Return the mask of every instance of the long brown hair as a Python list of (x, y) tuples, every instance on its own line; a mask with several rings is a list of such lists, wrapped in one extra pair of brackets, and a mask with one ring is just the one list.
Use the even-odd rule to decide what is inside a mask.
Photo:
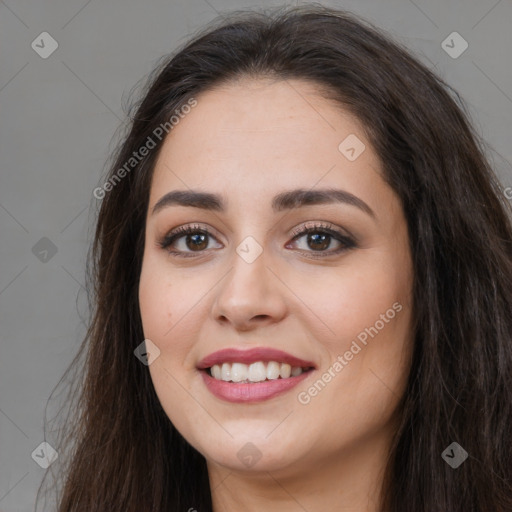
[[(63, 487), (58, 498), (58, 512), (153, 512), (185, 510), (212, 511), (206, 460), (182, 438), (161, 408), (146, 367), (132, 353), (144, 339), (138, 303), (138, 286), (144, 246), (145, 223), (152, 173), (162, 142), (154, 134), (155, 127), (164, 125), (179, 108), (211, 86), (246, 76), (309, 80), (317, 85), (320, 92), (357, 116), (382, 163), (386, 181), (398, 194), (406, 217), (414, 266), (413, 301), (414, 325), (414, 351), (408, 386), (400, 404), (401, 421), (391, 449), (381, 510), (396, 512), (512, 511), (512, 240), (511, 209), (485, 156), (485, 150), (455, 92), (390, 37), (354, 15), (318, 5), (310, 5), (264, 12), (236, 12), (211, 24), (172, 55), (165, 58), (150, 77), (140, 103), (131, 112), (129, 130), (113, 156), (104, 191), (88, 263), (92, 310), (88, 332), (72, 365), (76, 376), (58, 449), (65, 464), (58, 468)], [(454, 441), (468, 452), (468, 459), (455, 470), (440, 455)], [(151, 136), (156, 146), (130, 168), (125, 167), (133, 153), (146, 144)]]

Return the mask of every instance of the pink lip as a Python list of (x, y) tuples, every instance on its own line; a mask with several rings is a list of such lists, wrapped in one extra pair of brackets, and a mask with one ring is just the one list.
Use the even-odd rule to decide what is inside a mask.
[(231, 402), (241, 403), (256, 402), (267, 400), (287, 391), (294, 387), (310, 375), (311, 371), (304, 372), (300, 376), (272, 380), (255, 383), (236, 383), (219, 380), (212, 377), (205, 371), (200, 371), (205, 384), (211, 393), (218, 398)]
[(316, 368), (316, 365), (310, 361), (303, 360), (282, 351), (270, 348), (255, 348), (247, 350), (241, 350), (233, 348), (229, 348), (218, 351), (211, 354), (204, 358), (197, 366), (198, 369), (203, 370), (211, 367), (216, 364), (221, 364), (225, 362), (233, 363), (237, 362), (245, 364), (249, 364), (260, 361), (266, 362), (273, 361), (290, 364), (293, 367), (311, 368)]
[(232, 363), (236, 362), (245, 364), (249, 364), (260, 361), (264, 362), (273, 361), (281, 363), (286, 363), (293, 367), (317, 368), (313, 362), (304, 360), (282, 351), (270, 348), (255, 348), (247, 350), (241, 350), (233, 348), (218, 351), (205, 357), (197, 366), (201, 373), (204, 382), (209, 391), (218, 398), (231, 402), (243, 403), (264, 401), (289, 390), (297, 385), (310, 375), (311, 371), (307, 371), (296, 377), (281, 378), (254, 383), (237, 383), (218, 380), (210, 376), (205, 370), (216, 364), (221, 364), (225, 362)]

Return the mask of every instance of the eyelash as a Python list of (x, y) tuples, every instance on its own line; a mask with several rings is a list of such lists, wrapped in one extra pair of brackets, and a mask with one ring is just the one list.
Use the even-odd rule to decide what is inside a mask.
[[(315, 223), (306, 227), (303, 226), (292, 231), (292, 242), (307, 234), (312, 233), (327, 234), (343, 244), (343, 247), (333, 251), (301, 251), (313, 254), (308, 257), (317, 258), (322, 258), (339, 254), (356, 247), (355, 241), (350, 237), (333, 228), (328, 225), (319, 223)], [(195, 234), (200, 234), (214, 237), (207, 229), (203, 229), (198, 225), (190, 225), (180, 227), (166, 235), (157, 243), (159, 247), (166, 250), (170, 254), (177, 257), (196, 257), (196, 252), (193, 251), (188, 253), (181, 251), (175, 251), (168, 249), (176, 240), (186, 235)], [(197, 251), (197, 255), (206, 252), (204, 251)]]

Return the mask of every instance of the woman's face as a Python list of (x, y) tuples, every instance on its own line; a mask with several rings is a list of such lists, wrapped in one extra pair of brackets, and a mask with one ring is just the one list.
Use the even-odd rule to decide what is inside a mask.
[[(139, 295), (144, 334), (161, 352), (148, 367), (154, 386), (166, 414), (185, 439), (210, 461), (235, 470), (302, 471), (349, 454), (356, 455), (389, 439), (394, 423), (393, 413), (404, 390), (410, 361), (412, 268), (406, 223), (398, 197), (382, 178), (382, 167), (359, 122), (336, 104), (320, 97), (312, 85), (296, 80), (275, 82), (247, 80), (198, 95), (196, 104), (170, 131), (159, 155), (151, 185)], [(159, 243), (185, 226), (193, 231), (178, 234), (165, 249)]]

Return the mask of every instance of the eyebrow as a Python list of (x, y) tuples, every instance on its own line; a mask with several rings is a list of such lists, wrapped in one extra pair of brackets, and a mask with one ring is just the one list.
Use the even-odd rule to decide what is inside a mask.
[[(376, 217), (374, 211), (360, 198), (344, 190), (328, 188), (315, 190), (297, 189), (280, 193), (273, 198), (271, 205), (274, 212), (279, 212), (304, 206), (337, 203), (347, 204), (358, 208), (366, 213), (375, 219)], [(151, 216), (155, 214), (163, 209), (174, 205), (198, 208), (211, 211), (222, 212), (226, 211), (226, 200), (220, 195), (206, 192), (191, 190), (175, 190), (166, 194), (160, 198), (153, 208)]]

